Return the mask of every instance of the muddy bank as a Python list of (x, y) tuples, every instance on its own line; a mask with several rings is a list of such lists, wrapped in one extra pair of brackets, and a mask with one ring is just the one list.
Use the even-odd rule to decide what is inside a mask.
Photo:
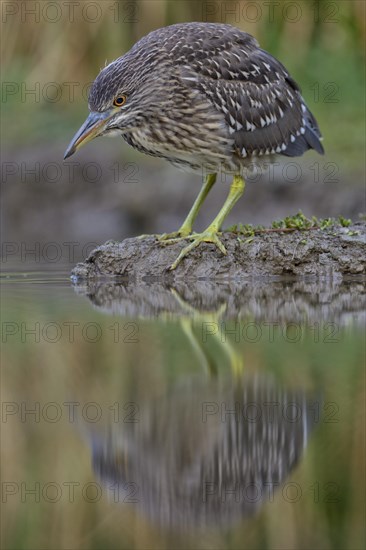
[(264, 232), (248, 238), (238, 233), (226, 232), (222, 234), (222, 241), (226, 248), (228, 255), (223, 255), (213, 244), (203, 243), (181, 262), (173, 272), (168, 269), (188, 241), (163, 246), (153, 235), (142, 239), (130, 238), (120, 242), (108, 242), (92, 251), (85, 262), (79, 264), (72, 270), (73, 280), (85, 280), (121, 277), (137, 282), (149, 279), (159, 279), (167, 281), (208, 279), (223, 280), (243, 279), (248, 280), (263, 277), (273, 280), (283, 277), (301, 277), (308, 276), (319, 279), (341, 279), (348, 276), (361, 276), (366, 274), (365, 248), (366, 238), (366, 222), (357, 222), (348, 227), (334, 226), (324, 229), (314, 229), (306, 231), (278, 232)]

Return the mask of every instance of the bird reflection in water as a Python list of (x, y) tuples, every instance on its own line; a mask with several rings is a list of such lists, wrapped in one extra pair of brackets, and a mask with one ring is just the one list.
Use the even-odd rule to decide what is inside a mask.
[[(180, 320), (181, 327), (204, 367), (201, 372), (174, 383), (165, 394), (142, 403), (132, 422), (111, 422), (104, 432), (92, 433), (93, 468), (98, 478), (110, 492), (111, 501), (132, 503), (150, 520), (161, 527), (178, 530), (227, 526), (254, 513), (267, 502), (273, 501), (275, 492), (285, 481), (298, 462), (307, 444), (309, 435), (314, 425), (314, 400), (300, 389), (289, 390), (279, 387), (272, 376), (264, 373), (256, 375), (245, 373), (244, 360), (227, 340), (216, 339), (226, 358), (219, 361), (212, 360), (197, 333), (197, 319), (186, 317)], [(198, 317), (212, 320), (216, 315), (200, 313)]]

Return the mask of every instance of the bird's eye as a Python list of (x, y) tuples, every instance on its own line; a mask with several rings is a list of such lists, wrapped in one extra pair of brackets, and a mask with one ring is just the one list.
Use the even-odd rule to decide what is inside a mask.
[(117, 96), (114, 100), (113, 105), (117, 107), (120, 107), (124, 105), (127, 99), (128, 98), (124, 95), (119, 95), (121, 96)]

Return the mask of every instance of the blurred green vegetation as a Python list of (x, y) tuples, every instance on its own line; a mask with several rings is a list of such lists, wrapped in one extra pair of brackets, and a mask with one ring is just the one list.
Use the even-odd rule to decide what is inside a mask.
[[(44, 2), (11, 2), (13, 13), (3, 10), (2, 49), (2, 131), (11, 147), (39, 144), (66, 139), (79, 125), (87, 111), (86, 94), (82, 94), (83, 87), (91, 82), (104, 64), (123, 54), (140, 38), (153, 29), (173, 23), (188, 21), (206, 21), (230, 23), (254, 35), (263, 47), (281, 60), (301, 86), (305, 99), (317, 117), (324, 136), (324, 144), (328, 157), (332, 157), (345, 168), (357, 170), (363, 159), (365, 116), (364, 94), (365, 76), (364, 70), (365, 4), (363, 0), (331, 1), (325, 0), (288, 2), (271, 0), (254, 2), (244, 1), (135, 0), (90, 2), (81, 0), (71, 8), (60, 1), (58, 10)], [(36, 90), (35, 95), (26, 91)], [(34, 8), (35, 14), (28, 13)]]

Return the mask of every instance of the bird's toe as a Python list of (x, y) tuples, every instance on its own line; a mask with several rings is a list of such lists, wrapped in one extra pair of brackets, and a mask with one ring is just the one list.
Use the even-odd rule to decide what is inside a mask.
[[(203, 242), (215, 244), (224, 255), (228, 254), (227, 253), (226, 249), (219, 237), (217, 232), (210, 232), (206, 231), (202, 233), (195, 233), (189, 236), (188, 238), (192, 239), (192, 242), (182, 249), (176, 260), (172, 264), (169, 269), (174, 270), (179, 264), (190, 252), (196, 248)], [(183, 240), (182, 238), (179, 240)], [(178, 239), (174, 240), (178, 241)]]
[(168, 245), (177, 243), (182, 241), (185, 240), (190, 237), (190, 233), (183, 233), (179, 231), (174, 231), (176, 232), (161, 234), (158, 238), (159, 243), (164, 246), (164, 245)]

